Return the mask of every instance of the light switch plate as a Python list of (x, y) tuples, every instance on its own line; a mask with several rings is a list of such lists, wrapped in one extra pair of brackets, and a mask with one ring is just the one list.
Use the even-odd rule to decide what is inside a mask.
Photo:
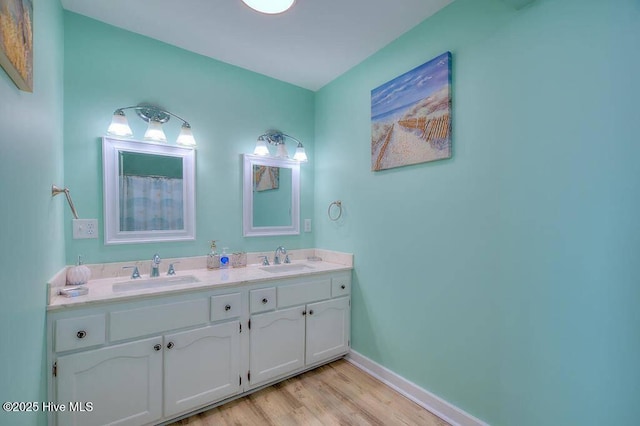
[(98, 239), (98, 219), (73, 219), (73, 239)]
[(304, 232), (311, 232), (311, 219), (305, 219), (304, 222)]

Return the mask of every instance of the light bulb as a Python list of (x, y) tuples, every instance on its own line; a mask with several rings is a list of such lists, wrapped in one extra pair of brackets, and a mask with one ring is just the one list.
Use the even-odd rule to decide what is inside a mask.
[(258, 139), (254, 151), (254, 155), (259, 155), (264, 156), (269, 155), (269, 151), (264, 140)]
[(112, 117), (112, 121), (108, 128), (107, 133), (111, 135), (126, 137), (129, 137), (133, 135), (131, 128), (129, 127), (127, 118), (122, 110), (117, 110)]
[(165, 142), (167, 141), (166, 136), (162, 128), (162, 124), (158, 121), (154, 120), (150, 120), (146, 131), (144, 135), (144, 139), (154, 141)]
[(282, 142), (277, 145), (277, 152), (276, 157), (285, 158), (289, 158), (288, 152), (284, 143)]
[(308, 160), (305, 150), (302, 144), (298, 143), (293, 159), (302, 162), (307, 162)]
[(177, 144), (189, 147), (193, 147), (196, 146), (196, 142), (193, 136), (191, 128), (189, 124), (185, 122), (182, 126), (181, 130), (176, 142)]

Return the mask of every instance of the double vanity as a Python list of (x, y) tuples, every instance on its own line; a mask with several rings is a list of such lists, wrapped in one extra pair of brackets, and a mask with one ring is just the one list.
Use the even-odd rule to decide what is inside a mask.
[[(247, 253), (247, 267), (206, 270), (207, 257), (164, 259), (150, 253), (146, 261), (89, 265), (93, 279), (80, 289), (66, 291), (70, 298), (59, 294), (65, 287), (65, 269), (52, 278), (48, 287), (49, 301), (47, 309), (48, 419), (51, 426), (132, 425), (160, 425), (226, 402), (341, 357), (349, 352), (352, 255), (313, 249), (289, 252), (278, 246), (272, 263), (280, 263), (279, 253), (286, 256), (281, 264), (269, 265), (259, 257), (271, 258), (272, 253)], [(103, 144), (104, 245), (195, 241), (195, 149), (105, 136)], [(267, 156), (243, 155), (243, 237), (294, 235), (300, 234), (300, 162)]]
[(143, 278), (131, 279), (130, 272), (122, 277), (122, 264), (91, 265), (95, 278), (88, 283), (89, 294), (68, 299), (56, 294), (65, 280), (60, 276), (51, 281), (47, 320), (48, 359), (51, 370), (49, 385), (49, 400), (65, 406), (65, 411), (49, 412), (49, 423), (53, 425), (140, 425), (165, 423), (245, 395), (263, 387), (344, 356), (350, 348), (350, 324), (352, 255), (316, 250), (301, 250), (294, 259), (324, 259), (323, 261), (296, 260), (288, 264), (264, 266), (257, 262), (243, 268), (208, 270), (196, 266), (205, 264), (205, 258), (180, 259), (181, 269), (174, 275), (151, 278), (142, 271)]

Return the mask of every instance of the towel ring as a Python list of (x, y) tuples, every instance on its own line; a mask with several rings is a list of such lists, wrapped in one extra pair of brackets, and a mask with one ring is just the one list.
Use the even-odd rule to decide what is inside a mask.
[[(332, 221), (336, 221), (341, 217), (342, 213), (342, 204), (340, 200), (338, 200), (331, 203), (330, 204), (327, 212), (330, 220)], [(338, 209), (338, 213), (336, 217), (332, 216), (332, 206), (334, 206), (335, 205)]]

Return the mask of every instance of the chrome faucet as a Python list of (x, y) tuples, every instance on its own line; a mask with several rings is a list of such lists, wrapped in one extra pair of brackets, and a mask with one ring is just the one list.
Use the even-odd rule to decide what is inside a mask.
[(124, 266), (123, 269), (132, 269), (132, 272), (131, 279), (137, 279), (141, 278), (141, 276), (140, 274), (137, 266)]
[(176, 273), (175, 269), (174, 264), (179, 263), (181, 262), (179, 261), (174, 261), (174, 262), (169, 264), (168, 270), (167, 272), (167, 276), (171, 276), (176, 275)]
[[(287, 255), (287, 251), (286, 250), (283, 246), (280, 246), (276, 248), (276, 249), (274, 257), (274, 264), (277, 265), (281, 263), (279, 253), (286, 256)], [(286, 260), (285, 258), (285, 263), (287, 263)]]
[(151, 278), (152, 277), (159, 277), (159, 265), (161, 261), (159, 254), (155, 253), (152, 259), (151, 275), (150, 273)]

